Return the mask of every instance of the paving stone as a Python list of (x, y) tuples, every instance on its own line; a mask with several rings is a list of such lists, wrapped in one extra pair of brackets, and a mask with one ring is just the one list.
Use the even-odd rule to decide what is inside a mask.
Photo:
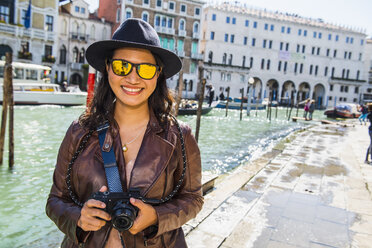
[(349, 223), (348, 218), (348, 214), (346, 210), (344, 209), (337, 208), (330, 206), (323, 205), (319, 205), (317, 208), (316, 214), (316, 218), (323, 220), (340, 224), (346, 225)]
[(338, 247), (344, 247), (345, 244), (349, 244), (350, 242), (348, 235), (348, 229), (347, 225), (338, 224), (333, 222), (325, 221), (320, 219), (316, 219), (311, 229), (312, 236), (311, 239), (312, 242), (319, 243), (326, 245)]
[(281, 217), (278, 223), (277, 228), (273, 231), (271, 239), (275, 241), (281, 242), (285, 244), (293, 245), (299, 247), (309, 247), (310, 241), (312, 237), (311, 229), (312, 225), (311, 223), (307, 223), (283, 217)]

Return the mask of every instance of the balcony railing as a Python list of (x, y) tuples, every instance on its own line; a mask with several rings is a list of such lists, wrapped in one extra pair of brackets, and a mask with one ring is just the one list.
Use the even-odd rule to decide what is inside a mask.
[(42, 62), (49, 63), (55, 63), (55, 57), (51, 55), (47, 55), (42, 57)]
[(203, 59), (203, 55), (199, 53), (191, 53), (191, 58), (193, 59), (202, 60)]
[(4, 34), (11, 35), (17, 37), (28, 37), (32, 39), (38, 39), (43, 40), (54, 41), (55, 35), (55, 33), (51, 31), (45, 31), (41, 29), (37, 29), (33, 28), (26, 29), (25, 27), (18, 25), (9, 24), (0, 22), (0, 32)]
[(185, 56), (185, 52), (182, 50), (176, 50), (176, 54), (181, 57), (184, 57)]
[(28, 52), (23, 52), (19, 51), (18, 54), (18, 59), (32, 60), (32, 53)]
[(194, 31), (193, 35), (193, 39), (199, 39), (200, 35), (199, 33), (195, 33)]
[(186, 30), (178, 30), (178, 36), (182, 37), (186, 37)]

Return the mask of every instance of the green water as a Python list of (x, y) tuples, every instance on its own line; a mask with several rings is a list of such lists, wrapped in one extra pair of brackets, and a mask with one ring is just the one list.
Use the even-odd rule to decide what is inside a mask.
[[(15, 164), (12, 170), (8, 169), (7, 139), (4, 156), (4, 162), (0, 169), (0, 247), (59, 247), (62, 237), (56, 226), (45, 216), (45, 205), (52, 181), (52, 176), (58, 149), (68, 127), (83, 111), (83, 107), (70, 108), (50, 106), (15, 106), (15, 125), (14, 129), (15, 141)], [(217, 109), (202, 118), (199, 142), (202, 157), (203, 169), (204, 173), (225, 173), (243, 162), (256, 157), (272, 147), (276, 142), (294, 130), (300, 128), (303, 123), (288, 122), (285, 109), (280, 109), (276, 120), (274, 111), (271, 123), (266, 118), (266, 111), (258, 111), (257, 116), (253, 110), (250, 118), (243, 114), (243, 120), (239, 121), (239, 111), (229, 110), (229, 116), (225, 118), (225, 111)], [(179, 118), (192, 126), (195, 130), (196, 116), (188, 116)], [(321, 111), (314, 113), (314, 118), (324, 118)]]

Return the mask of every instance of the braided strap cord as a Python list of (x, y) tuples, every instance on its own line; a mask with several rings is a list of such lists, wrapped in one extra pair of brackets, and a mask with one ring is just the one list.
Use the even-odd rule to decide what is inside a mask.
[(72, 189), (71, 182), (71, 177), (72, 167), (75, 161), (79, 155), (85, 148), (87, 144), (87, 142), (91, 136), (93, 132), (93, 130), (90, 130), (86, 136), (84, 137), (77, 150), (73, 156), (68, 166), (67, 174), (66, 178), (66, 182), (69, 193), (69, 194), (71, 198), (75, 204), (81, 207), (83, 207), (84, 204), (78, 200), (77, 196), (75, 194)]

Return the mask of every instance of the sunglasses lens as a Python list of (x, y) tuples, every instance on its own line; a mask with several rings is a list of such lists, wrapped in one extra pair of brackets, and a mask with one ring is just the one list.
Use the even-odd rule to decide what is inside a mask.
[(138, 72), (139, 76), (143, 78), (144, 79), (149, 79), (153, 78), (157, 70), (156, 66), (152, 65), (144, 64), (142, 64), (137, 67)]
[(131, 64), (126, 62), (126, 61), (117, 60), (113, 60), (112, 62), (112, 66), (113, 72), (117, 75), (121, 76), (125, 76), (128, 75), (131, 70)]

